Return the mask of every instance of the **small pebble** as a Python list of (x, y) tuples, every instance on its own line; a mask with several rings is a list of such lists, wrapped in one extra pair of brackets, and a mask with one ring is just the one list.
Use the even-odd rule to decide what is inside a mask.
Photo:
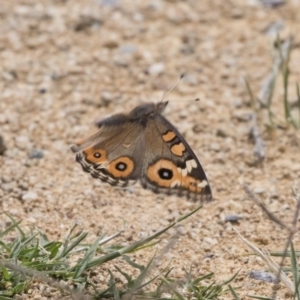
[(37, 149), (33, 149), (29, 154), (29, 158), (32, 159), (42, 159), (44, 157), (44, 153), (43, 150)]
[(186, 55), (193, 54), (195, 52), (194, 47), (195, 46), (188, 43), (184, 43), (182, 47), (181, 48), (181, 52)]
[(7, 192), (10, 192), (15, 188), (16, 184), (16, 182), (15, 181), (11, 181), (13, 182), (5, 183), (1, 184), (2, 191), (3, 190)]
[(250, 121), (251, 117), (252, 116), (248, 113), (234, 113), (232, 117), (232, 118), (237, 120), (241, 122), (246, 122)]
[(157, 63), (153, 64), (148, 68), (147, 73), (151, 75), (158, 75), (164, 73), (165, 69), (165, 65), (162, 63)]
[(22, 196), (22, 200), (27, 201), (33, 201), (38, 199), (38, 197), (37, 193), (33, 191), (30, 191), (26, 193)]
[(231, 13), (231, 17), (234, 19), (240, 19), (244, 17), (244, 13), (243, 10), (236, 8), (232, 10)]
[(45, 94), (47, 91), (47, 89), (45, 88), (40, 88), (39, 91), (40, 94)]
[(265, 192), (265, 189), (262, 187), (258, 187), (253, 189), (253, 193), (257, 194), (261, 194)]
[(101, 95), (100, 96), (101, 99), (104, 104), (107, 105), (113, 100), (113, 96), (111, 92), (107, 91), (102, 91)]
[(2, 136), (0, 134), (0, 155), (3, 155), (7, 148), (4, 142), (4, 140)]
[(233, 214), (229, 214), (231, 215), (226, 215), (225, 218), (225, 222), (229, 222), (234, 223), (238, 222), (238, 221), (241, 217), (237, 215)]
[(5, 124), (6, 122), (6, 116), (5, 115), (0, 113), (0, 124)]
[(24, 149), (28, 148), (28, 147), (30, 143), (30, 142), (27, 136), (17, 136), (15, 140), (16, 144), (16, 147), (20, 149), (20, 150), (24, 150)]
[(31, 223), (35, 223), (38, 221), (33, 217), (28, 217), (26, 220)]
[(128, 56), (124, 55), (116, 55), (113, 60), (115, 65), (119, 66), (120, 67), (127, 68), (129, 65), (129, 60)]
[(114, 6), (118, 5), (118, 0), (100, 0), (99, 2), (103, 5), (114, 7)]
[(218, 152), (221, 150), (220, 145), (217, 143), (211, 143), (210, 148), (210, 149), (215, 151)]
[(102, 24), (102, 20), (98, 19), (99, 18), (89, 15), (81, 15), (80, 19), (74, 27), (74, 30), (77, 31), (83, 31), (88, 29), (92, 27), (98, 27)]
[(261, 2), (263, 6), (270, 7), (274, 8), (282, 5), (285, 4), (286, 1), (284, 0), (260, 0), (260, 2)]
[(122, 45), (120, 48), (120, 52), (123, 54), (132, 54), (136, 52), (137, 51), (137, 47), (135, 45), (131, 44), (124, 44), (126, 45)]
[(262, 271), (251, 271), (248, 273), (251, 278), (262, 281), (275, 283), (277, 280), (276, 276), (271, 273), (266, 272)]
[(136, 12), (135, 14), (134, 12), (133, 19), (134, 21), (138, 22), (142, 22), (144, 19), (144, 15), (138, 12)]
[(199, 81), (196, 75), (194, 74), (188, 73), (190, 74), (186, 74), (183, 78), (182, 81), (192, 86), (195, 86), (199, 85)]
[(118, 37), (114, 35), (111, 36), (105, 40), (103, 42), (103, 47), (105, 47), (111, 49), (117, 48), (119, 45), (119, 37)]
[(222, 129), (217, 129), (216, 136), (223, 137), (223, 138), (227, 137), (227, 133)]
[(12, 181), (12, 178), (6, 175), (3, 175), (2, 178), (2, 182), (4, 183), (8, 183)]
[(277, 34), (284, 29), (284, 25), (283, 21), (280, 20), (280, 21), (273, 22), (266, 27), (266, 28), (262, 31), (266, 34), (270, 36), (275, 36), (275, 38)]
[(20, 183), (19, 181), (18, 188), (21, 188), (19, 189), (23, 190), (27, 191), (29, 186), (27, 182), (23, 181), (21, 181)]
[(215, 256), (212, 252), (211, 254), (208, 254), (204, 256), (204, 259), (211, 259)]

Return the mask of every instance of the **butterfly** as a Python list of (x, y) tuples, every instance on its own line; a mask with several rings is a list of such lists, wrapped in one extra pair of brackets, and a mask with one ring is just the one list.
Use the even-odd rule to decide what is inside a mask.
[(125, 186), (139, 180), (143, 188), (151, 190), (156, 193), (174, 194), (202, 201), (212, 199), (211, 189), (204, 171), (192, 149), (178, 131), (162, 114), (168, 103), (168, 101), (156, 103), (147, 103), (137, 106), (128, 114), (117, 114), (95, 123), (99, 130), (91, 136), (72, 146), (71, 150), (76, 154), (76, 161), (82, 166), (83, 170), (95, 177), (114, 186)]

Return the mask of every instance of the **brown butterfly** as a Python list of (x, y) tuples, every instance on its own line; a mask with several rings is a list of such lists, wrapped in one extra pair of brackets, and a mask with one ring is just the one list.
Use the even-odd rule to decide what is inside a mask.
[(90, 173), (93, 177), (98, 178), (113, 185), (124, 187), (133, 181), (140, 180), (142, 186), (157, 193), (175, 194), (201, 200), (211, 200), (212, 196), (210, 187), (205, 174), (196, 156), (186, 141), (173, 125), (161, 114), (169, 102), (160, 102), (156, 104), (152, 103), (142, 104), (133, 109), (129, 114), (117, 114), (96, 123), (99, 129), (97, 133), (72, 146), (72, 151), (76, 153), (76, 161), (80, 163), (84, 171)]

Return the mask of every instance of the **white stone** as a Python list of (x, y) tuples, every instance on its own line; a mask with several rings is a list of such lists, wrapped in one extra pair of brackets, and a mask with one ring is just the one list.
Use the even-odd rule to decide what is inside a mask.
[(33, 201), (38, 199), (38, 196), (36, 192), (32, 191), (29, 191), (22, 196), (22, 200), (27, 201)]
[(30, 142), (28, 137), (26, 136), (17, 136), (15, 140), (15, 141), (17, 148), (18, 148), (22, 150), (28, 149), (30, 146)]
[(154, 63), (156, 64), (152, 64), (148, 69), (148, 73), (151, 75), (158, 75), (164, 73), (165, 69), (165, 65), (162, 63)]

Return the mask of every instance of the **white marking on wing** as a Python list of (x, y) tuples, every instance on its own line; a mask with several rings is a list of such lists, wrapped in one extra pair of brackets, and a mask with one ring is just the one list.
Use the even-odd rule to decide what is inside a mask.
[(108, 162), (106, 161), (102, 162), (100, 163), (102, 164), (97, 164), (96, 162), (96, 167), (94, 168), (99, 169), (106, 169), (108, 165)]
[(170, 187), (172, 188), (178, 186), (182, 185), (180, 184), (182, 183), (178, 180), (175, 180), (175, 181), (171, 183)]
[(207, 186), (208, 184), (209, 183), (205, 180), (201, 181), (201, 182), (197, 184), (197, 186), (203, 188)]
[(183, 168), (177, 168), (178, 172), (180, 173), (185, 177), (188, 173), (188, 172), (187, 168), (181, 169)]
[(197, 168), (197, 162), (193, 159), (192, 161), (191, 159), (192, 166), (193, 168)]
[(186, 161), (186, 167), (188, 171), (189, 174), (192, 170), (192, 169), (197, 167), (197, 164), (195, 160), (193, 158), (192, 160)]
[(118, 181), (110, 177), (108, 177), (108, 181), (107, 179), (108, 183), (113, 184), (117, 182)]
[(130, 186), (134, 185), (137, 181), (138, 180), (129, 180), (128, 183), (129, 187)]
[(117, 184), (118, 186), (123, 187), (126, 182), (127, 181), (121, 180), (119, 180)]
[(88, 167), (92, 164), (89, 163), (85, 160), (81, 160), (81, 162), (79, 162), (83, 165), (81, 166)]

